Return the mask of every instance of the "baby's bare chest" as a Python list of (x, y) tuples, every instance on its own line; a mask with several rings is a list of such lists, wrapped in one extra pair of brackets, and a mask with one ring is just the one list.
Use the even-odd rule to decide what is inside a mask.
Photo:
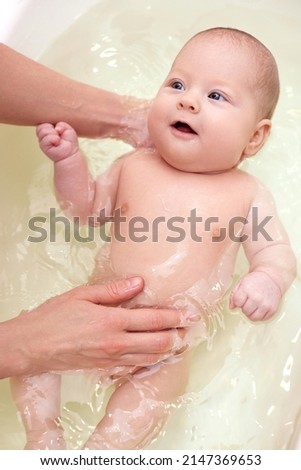
[(189, 234), (197, 239), (204, 238), (227, 238), (229, 235), (239, 233), (246, 222), (251, 202), (251, 191), (232, 175), (203, 175), (180, 172), (164, 165), (149, 164), (145, 162), (135, 162), (135, 164), (125, 169), (120, 178), (119, 187), (115, 210), (123, 219), (125, 227), (129, 225), (133, 228), (141, 229), (150, 228), (165, 236), (167, 232), (179, 237), (181, 233)]

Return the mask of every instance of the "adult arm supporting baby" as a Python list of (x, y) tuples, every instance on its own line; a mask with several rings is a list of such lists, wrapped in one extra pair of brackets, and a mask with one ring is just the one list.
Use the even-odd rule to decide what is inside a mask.
[(146, 115), (149, 105), (148, 101), (123, 96), (73, 80), (51, 69), (28, 58), (5, 45), (0, 43), (0, 122), (8, 124), (25, 125), (37, 125), (44, 122), (56, 123), (61, 120), (70, 123), (80, 136), (93, 137), (111, 137), (123, 140), (135, 146), (144, 145), (148, 140), (148, 133), (146, 129)]

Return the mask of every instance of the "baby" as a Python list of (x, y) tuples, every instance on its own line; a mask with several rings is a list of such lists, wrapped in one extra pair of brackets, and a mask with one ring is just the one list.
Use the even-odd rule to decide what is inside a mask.
[[(207, 317), (230, 287), (237, 253), (242, 243), (250, 266), (249, 271), (231, 291), (230, 308), (240, 308), (251, 321), (267, 320), (276, 312), (283, 295), (295, 277), (295, 259), (286, 233), (279, 220), (271, 194), (256, 178), (237, 168), (241, 161), (255, 155), (267, 140), (271, 127), (271, 118), (279, 96), (279, 83), (276, 63), (268, 49), (255, 38), (244, 32), (228, 28), (215, 28), (198, 33), (187, 42), (177, 56), (149, 111), (148, 126), (154, 149), (138, 149), (116, 160), (109, 169), (94, 181), (90, 174), (84, 157), (79, 148), (75, 131), (66, 123), (40, 125), (37, 130), (41, 148), (54, 163), (55, 188), (60, 205), (70, 217), (79, 217), (82, 223), (91, 222), (91, 217), (101, 225), (111, 218), (110, 242), (99, 252), (91, 282), (102, 282), (106, 279), (136, 274), (144, 278), (145, 289), (129, 306), (174, 306), (191, 310), (201, 318), (191, 340), (192, 346), (207, 338)], [(189, 369), (189, 351), (152, 367), (134, 371), (119, 381), (108, 403), (105, 415), (83, 447), (91, 449), (132, 449), (144, 447), (155, 436), (166, 419), (167, 405), (184, 393)], [(14, 380), (14, 395), (23, 418), (28, 440), (26, 448), (64, 448), (64, 440), (60, 424), (59, 376), (52, 374)]]

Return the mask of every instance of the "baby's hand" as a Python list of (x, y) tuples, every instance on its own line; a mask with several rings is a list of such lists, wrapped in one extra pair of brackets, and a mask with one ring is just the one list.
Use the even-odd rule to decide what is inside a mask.
[(58, 162), (75, 154), (79, 150), (77, 136), (75, 131), (68, 123), (60, 122), (54, 126), (49, 123), (42, 124), (37, 127), (36, 132), (39, 142), (40, 147), (45, 154), (54, 162)]
[(279, 288), (275, 282), (271, 279), (269, 275), (263, 272), (256, 272), (254, 271), (243, 277), (233, 290), (230, 297), (230, 309), (240, 307), (245, 315), (251, 320), (254, 321), (266, 320), (272, 316), (276, 312), (282, 296)]

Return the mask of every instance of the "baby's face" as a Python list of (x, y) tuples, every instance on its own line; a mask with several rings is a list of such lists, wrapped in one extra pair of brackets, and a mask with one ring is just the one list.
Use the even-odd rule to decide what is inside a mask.
[(258, 121), (258, 107), (254, 94), (254, 63), (252, 58), (229, 41), (219, 38), (203, 36), (193, 39), (184, 47), (176, 58), (171, 70), (153, 102), (149, 115), (149, 131), (155, 145), (162, 157), (172, 166), (183, 171), (206, 173), (226, 171), (236, 166), (244, 155), (244, 151), (253, 133)]

